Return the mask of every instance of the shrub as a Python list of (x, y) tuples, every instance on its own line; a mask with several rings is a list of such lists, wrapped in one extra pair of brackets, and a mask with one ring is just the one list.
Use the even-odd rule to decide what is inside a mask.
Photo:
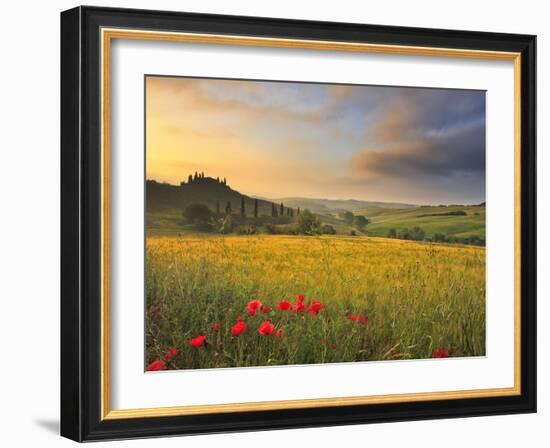
[(356, 227), (362, 232), (369, 222), (369, 220), (364, 216), (355, 216), (353, 222)]
[(411, 234), (411, 239), (417, 241), (423, 241), (425, 237), (425, 233), (420, 227), (416, 226), (412, 229)]
[(269, 223), (264, 226), (264, 228), (266, 233), (269, 234), (278, 234), (280, 233), (279, 229), (274, 225)]
[(412, 239), (412, 235), (408, 228), (403, 228), (399, 233), (399, 239), (409, 240)]
[(236, 232), (240, 235), (253, 235), (257, 233), (257, 230), (255, 226), (251, 224), (244, 224), (246, 225), (241, 225), (236, 228)]
[(206, 205), (198, 203), (192, 203), (185, 208), (183, 212), (184, 219), (191, 224), (201, 224), (208, 223), (211, 219), (213, 215), (209, 208)]
[(309, 235), (314, 235), (319, 234), (321, 229), (321, 225), (318, 217), (313, 214), (308, 210), (306, 209), (298, 216), (296, 226), (296, 231), (298, 234)]
[(349, 211), (345, 211), (345, 212), (340, 213), (340, 216), (346, 224), (351, 225), (353, 224), (354, 220), (354, 215), (353, 213)]
[(336, 234), (336, 231), (334, 227), (330, 225), (326, 224), (320, 228), (322, 234), (325, 234), (332, 235)]

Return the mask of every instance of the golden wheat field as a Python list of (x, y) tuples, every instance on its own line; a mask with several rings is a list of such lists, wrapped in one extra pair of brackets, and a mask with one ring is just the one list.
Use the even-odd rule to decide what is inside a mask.
[(480, 356), (485, 354), (485, 248), (415, 242), (373, 237), (256, 235), (252, 236), (186, 236), (148, 237), (146, 243), (146, 367), (150, 370), (211, 368), (403, 359), (456, 356)]

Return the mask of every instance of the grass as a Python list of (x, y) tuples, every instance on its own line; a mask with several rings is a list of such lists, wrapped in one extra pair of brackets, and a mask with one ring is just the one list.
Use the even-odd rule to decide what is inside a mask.
[[(390, 208), (372, 207), (356, 210), (354, 214), (367, 216), (370, 221), (365, 230), (366, 234), (373, 236), (387, 237), (389, 229), (393, 228), (399, 231), (406, 228), (410, 230), (416, 226), (421, 227), (424, 231), (427, 238), (431, 238), (437, 233), (462, 238), (476, 236), (485, 240), (485, 206), (450, 206), (444, 207), (428, 206), (426, 207)], [(149, 235), (172, 235), (196, 233), (191, 226), (184, 224), (181, 209), (167, 209), (160, 212), (147, 211), (147, 227)], [(323, 223), (332, 225), (339, 235), (349, 235), (352, 229), (361, 234), (357, 229), (344, 223), (337, 213), (328, 213), (318, 215)], [(455, 211), (466, 211), (466, 216), (441, 215), (437, 216), (423, 216), (421, 215), (449, 213)]]
[[(477, 236), (485, 240), (485, 206), (449, 206), (447, 207), (424, 207), (400, 209), (388, 209), (372, 208), (359, 210), (355, 213), (367, 216), (371, 221), (367, 227), (368, 235), (379, 236), (387, 236), (389, 229), (393, 228), (398, 231), (405, 228), (411, 229), (417, 225), (425, 231), (427, 237), (432, 237), (436, 233), (442, 233), (449, 236), (462, 237)], [(449, 213), (455, 211), (465, 211), (467, 216), (452, 216), (448, 215), (430, 216), (421, 216), (429, 214)]]
[[(485, 249), (480, 247), (422, 243), (381, 238), (332, 236), (312, 237), (286, 236), (214, 236), (187, 235), (183, 236), (148, 236), (146, 255), (146, 363), (164, 359), (165, 352), (174, 347), (179, 351), (165, 366), (169, 369), (187, 369), (427, 358), (438, 348), (443, 348), (452, 356), (479, 356), (485, 354)], [(315, 298), (325, 306), (317, 315), (277, 311), (277, 303), (285, 299), (295, 303), (297, 294), (305, 294), (307, 305)], [(246, 304), (255, 297), (271, 307), (270, 312), (247, 316)], [(258, 328), (266, 319), (283, 332), (282, 338), (259, 335)], [(247, 331), (239, 337), (231, 336), (231, 329), (239, 315), (246, 321)], [(200, 335), (206, 336), (206, 344), (197, 348), (190, 346), (190, 339)], [(350, 321), (349, 314), (368, 316), (368, 325)], [(212, 329), (213, 322), (221, 324), (218, 332)]]

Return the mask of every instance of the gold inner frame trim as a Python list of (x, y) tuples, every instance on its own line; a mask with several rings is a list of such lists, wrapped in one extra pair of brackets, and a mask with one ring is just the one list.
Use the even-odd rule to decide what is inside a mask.
[[(409, 46), (313, 40), (268, 38), (243, 36), (149, 31), (133, 29), (101, 28), (101, 183), (102, 187), (101, 200), (101, 283), (101, 407), (101, 420), (193, 415), (236, 412), (295, 409), (389, 403), (511, 396), (521, 394), (521, 264), (521, 103), (521, 53), (448, 48)], [(111, 395), (110, 382), (111, 374), (110, 361), (110, 209), (110, 49), (112, 39), (121, 39), (264, 47), (374, 53), (420, 56), (465, 58), (514, 61), (514, 189), (514, 256), (515, 287), (514, 294), (514, 387), (504, 388), (361, 396), (206, 405), (196, 405), (115, 410), (110, 408)]]

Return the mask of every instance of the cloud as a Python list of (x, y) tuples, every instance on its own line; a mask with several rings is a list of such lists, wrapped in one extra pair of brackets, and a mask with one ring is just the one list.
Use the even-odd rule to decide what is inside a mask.
[(398, 87), (203, 79), (197, 78), (147, 77), (147, 175), (176, 184), (188, 169), (200, 169), (216, 175), (230, 175), (234, 186), (259, 195), (273, 195), (333, 197), (421, 202), (478, 201), (484, 197), (485, 136), (485, 103), (483, 92)]
[(352, 166), (355, 172), (369, 178), (408, 178), (412, 184), (418, 181), (418, 176), (436, 179), (441, 177), (458, 176), (464, 173), (471, 175), (484, 176), (485, 166), (485, 132), (484, 97), (482, 92), (471, 92), (441, 91), (440, 96), (426, 90), (413, 92), (412, 88), (408, 93), (386, 105), (384, 117), (372, 129), (368, 136), (368, 142), (352, 159)]

